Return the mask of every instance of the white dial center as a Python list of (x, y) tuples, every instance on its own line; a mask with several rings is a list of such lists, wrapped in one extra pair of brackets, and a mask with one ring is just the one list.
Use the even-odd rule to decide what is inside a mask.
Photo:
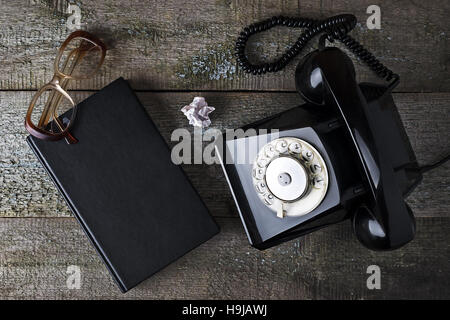
[(308, 183), (308, 177), (305, 169), (301, 163), (293, 158), (289, 157), (280, 157), (275, 159), (268, 165), (265, 178), (267, 186), (274, 196), (284, 201), (293, 201), (300, 197), (306, 190)]

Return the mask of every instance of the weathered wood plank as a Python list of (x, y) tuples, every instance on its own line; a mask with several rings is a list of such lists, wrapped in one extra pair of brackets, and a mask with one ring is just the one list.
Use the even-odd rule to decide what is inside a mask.
[[(448, 258), (450, 254), (450, 218), (419, 218), (416, 239), (405, 247), (394, 252), (373, 252), (364, 248), (355, 240), (349, 223), (340, 224), (262, 252), (250, 247), (239, 220), (235, 218), (219, 218), (218, 222), (222, 229), (221, 233), (126, 294), (121, 294), (73, 218), (36, 218), (32, 219), (0, 218), (0, 299), (18, 298), (33, 299), (108, 299), (112, 298), (135, 299), (159, 299), (163, 298), (194, 299), (370, 299), (393, 298), (450, 298), (450, 264)], [(381, 290), (368, 290), (366, 286), (367, 277), (366, 270), (369, 265), (378, 265), (381, 270)], [(81, 273), (81, 289), (68, 289), (66, 283), (68, 275), (66, 270), (69, 265), (79, 266)]]
[[(404, 92), (449, 91), (450, 85), (448, 74), (449, 61), (447, 45), (450, 33), (450, 25), (446, 13), (450, 11), (450, 2), (441, 0), (427, 1), (395, 1), (381, 0), (376, 3), (381, 7), (382, 21), (380, 30), (368, 30), (366, 8), (374, 2), (367, 0), (322, 1), (308, 0), (297, 1), (225, 0), (214, 1), (206, 0), (193, 1), (163, 0), (150, 2), (131, 0), (116, 0), (112, 1), (75, 1), (81, 10), (81, 26), (104, 37), (111, 48), (101, 74), (94, 79), (74, 84), (75, 89), (99, 89), (120, 75), (130, 79), (133, 87), (137, 89), (181, 89), (198, 90), (205, 89), (228, 90), (232, 89), (275, 90), (294, 90), (293, 72), (298, 58), (284, 72), (258, 77), (244, 75), (236, 66), (232, 51), (236, 37), (243, 27), (249, 24), (275, 15), (298, 16), (321, 18), (346, 12), (355, 14), (359, 22), (352, 34), (385, 64), (401, 75), (402, 80), (398, 90)], [(70, 32), (66, 25), (68, 0), (22, 0), (4, 3), (0, 12), (0, 53), (2, 69), (0, 76), (0, 89), (36, 89), (51, 78), (53, 61), (58, 46)], [(288, 32), (284, 29), (279, 28), (262, 35), (256, 35), (250, 44), (249, 53), (252, 57), (261, 56), (266, 60), (279, 55), (294, 42), (300, 31)], [(357, 61), (357, 71), (362, 81), (374, 79), (372, 73)], [(305, 52), (312, 50), (310, 45)]]
[[(56, 190), (25, 142), (26, 132), (22, 124), (27, 104), (34, 92), (0, 92), (0, 184), (1, 188), (0, 216), (7, 217), (44, 216), (70, 216), (69, 212), (59, 196)], [(212, 115), (213, 126), (221, 129), (228, 128), (235, 128), (247, 123), (292, 107), (301, 103), (297, 94), (289, 93), (257, 93), (196, 92), (192, 93), (138, 93), (139, 97), (165, 138), (172, 145), (176, 144), (170, 141), (171, 132), (175, 129), (187, 126), (187, 120), (179, 109), (196, 95), (205, 96), (210, 105), (215, 106), (216, 110)], [(440, 158), (450, 149), (450, 119), (447, 115), (450, 111), (450, 93), (439, 94), (394, 94), (397, 104), (419, 161), (425, 164)], [(184, 168), (214, 216), (236, 216), (236, 210), (220, 166), (194, 165), (186, 165)], [(450, 176), (450, 167), (448, 164), (427, 174), (423, 182), (408, 200), (417, 216), (449, 216), (450, 200), (448, 196), (448, 188)], [(80, 100), (91, 93), (78, 91), (75, 95)]]

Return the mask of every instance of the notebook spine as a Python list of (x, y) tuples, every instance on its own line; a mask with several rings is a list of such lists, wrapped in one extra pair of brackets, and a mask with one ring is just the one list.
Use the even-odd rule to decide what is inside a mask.
[(69, 208), (91, 243), (94, 247), (97, 252), (106, 266), (108, 270), (119, 287), (122, 293), (124, 293), (128, 290), (115, 270), (103, 252), (92, 234), (89, 229), (86, 225), (75, 207), (72, 203), (61, 185), (53, 173), (50, 167), (42, 156), (38, 149), (35, 145), (32, 137), (28, 136), (26, 140), (33, 152), (36, 156), (61, 195)]

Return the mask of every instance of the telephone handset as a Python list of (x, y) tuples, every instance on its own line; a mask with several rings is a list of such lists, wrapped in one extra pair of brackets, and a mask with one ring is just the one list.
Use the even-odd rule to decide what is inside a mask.
[[(261, 250), (346, 219), (352, 219), (355, 235), (363, 245), (372, 250), (388, 250), (400, 247), (413, 239), (415, 231), (415, 217), (403, 198), (421, 181), (423, 170), (419, 167), (390, 92), (399, 83), (399, 76), (384, 66), (355, 40), (346, 34), (356, 26), (356, 17), (346, 14), (333, 17), (322, 21), (299, 18), (276, 17), (248, 26), (240, 35), (236, 44), (236, 55), (239, 64), (244, 71), (257, 75), (281, 70), (298, 54), (307, 42), (320, 32), (319, 48), (305, 56), (296, 68), (295, 77), (296, 89), (307, 103), (297, 107), (245, 126), (242, 129), (278, 129), (277, 134), (260, 134), (256, 136), (224, 140), (224, 150), (218, 149), (223, 168), (251, 244)], [(296, 43), (275, 62), (256, 65), (250, 63), (245, 53), (245, 45), (251, 35), (271, 28), (277, 25), (306, 28)], [(350, 58), (339, 48), (325, 46), (325, 39), (331, 42), (336, 39), (342, 42), (380, 77), (390, 82), (388, 86), (369, 83), (357, 83), (353, 64)], [(240, 163), (235, 161), (238, 153), (244, 153), (246, 158), (252, 159), (253, 163)]]
[[(325, 48), (309, 55), (297, 69), (296, 76), (296, 82), (300, 93), (307, 101), (332, 108), (339, 114), (345, 128), (363, 177), (367, 191), (365, 199), (356, 207), (353, 217), (355, 234), (364, 245), (372, 249), (396, 249), (413, 239), (415, 231), (415, 221), (411, 210), (404, 200), (399, 186), (395, 178), (394, 167), (388, 150), (384, 148), (385, 140), (383, 123), (378, 123), (368, 110), (368, 105), (356, 81), (352, 62), (342, 51), (336, 48)], [(315, 87), (308, 85), (314, 81)], [(304, 71), (312, 70), (309, 74)]]

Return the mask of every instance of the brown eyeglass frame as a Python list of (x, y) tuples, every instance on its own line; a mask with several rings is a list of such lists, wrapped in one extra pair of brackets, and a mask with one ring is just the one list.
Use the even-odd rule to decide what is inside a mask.
[[(106, 47), (102, 41), (93, 35), (85, 31), (79, 30), (70, 34), (61, 46), (54, 62), (54, 74), (52, 80), (39, 89), (32, 99), (29, 106), (25, 119), (25, 126), (27, 131), (35, 137), (43, 140), (56, 141), (65, 138), (68, 144), (73, 144), (79, 141), (71, 135), (69, 130), (73, 125), (76, 113), (76, 105), (66, 90), (69, 80), (80, 80), (92, 77), (99, 69), (103, 63), (106, 53)], [(99, 62), (96, 68), (88, 74), (83, 76), (74, 76), (71, 74), (75, 68), (87, 53), (91, 50), (98, 47), (102, 51)], [(57, 108), (63, 96), (73, 105), (71, 118), (69, 124), (65, 128), (57, 113)], [(44, 108), (37, 126), (32, 122), (31, 118), (32, 112), (38, 99), (48, 89), (53, 90)], [(70, 52), (64, 64), (63, 70), (60, 70), (59, 65), (61, 59), (68, 44), (76, 38), (82, 39), (81, 45)], [(43, 129), (52, 119), (57, 126), (60, 132), (51, 132)], [(73, 65), (69, 66), (69, 74), (66, 70), (67, 64), (73, 58), (72, 55), (75, 55), (75, 61)]]

